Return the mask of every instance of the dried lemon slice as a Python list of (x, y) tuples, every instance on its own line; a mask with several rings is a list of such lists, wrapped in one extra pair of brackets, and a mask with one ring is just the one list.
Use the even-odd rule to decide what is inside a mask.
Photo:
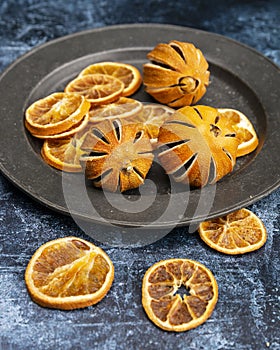
[[(150, 320), (163, 330), (180, 332), (189, 330), (198, 326), (205, 322), (211, 315), (215, 307), (218, 297), (218, 285), (211, 271), (199, 262), (187, 259), (171, 259), (158, 262), (149, 268), (145, 273), (142, 284), (142, 304)], [(177, 292), (184, 287), (184, 294), (182, 295)]]
[(267, 234), (265, 226), (262, 222), (254, 213), (247, 209), (244, 208), (227, 215), (217, 218), (205, 221), (199, 225), (199, 233), (201, 238), (207, 245), (216, 250), (226, 254), (241, 254), (253, 251), (258, 249), (264, 245), (267, 239)]
[(40, 136), (49, 136), (62, 133), (78, 125), (85, 116), (89, 110), (90, 104), (84, 97), (77, 94), (58, 92), (59, 93), (54, 93), (42, 99), (36, 101), (26, 110), (25, 117), (25, 123), (26, 127), (33, 135)]
[(100, 62), (90, 65), (81, 71), (80, 76), (99, 73), (100, 74), (106, 74), (112, 76), (121, 80), (124, 84), (124, 89), (121, 96), (129, 96), (138, 90), (142, 82), (142, 78), (140, 73), (138, 69), (134, 66), (126, 63), (116, 62)]
[(163, 43), (158, 44), (147, 56), (151, 63), (144, 64), (143, 71), (144, 75), (143, 80), (147, 92), (158, 101), (171, 107), (181, 107), (197, 103), (202, 97), (206, 93), (206, 89), (209, 83), (210, 72), (208, 70), (208, 63), (201, 51), (192, 44), (173, 40), (167, 44)]
[(33, 300), (41, 306), (68, 310), (86, 307), (95, 304), (105, 297), (111, 286), (114, 278), (114, 267), (112, 262), (106, 253), (100, 248), (89, 242), (76, 237), (65, 237), (56, 240), (50, 241), (41, 246), (33, 255), (25, 271), (25, 279), (27, 288)]
[(93, 184), (97, 187), (101, 187), (109, 191), (114, 192), (119, 189), (121, 192), (138, 187), (143, 184), (147, 174), (152, 164), (153, 159), (152, 148), (149, 137), (140, 124), (125, 124), (121, 118), (115, 120), (107, 120), (98, 124), (94, 125), (88, 133), (83, 143), (82, 148), (87, 154), (80, 159), (85, 165), (85, 174), (87, 178), (93, 180)]
[(65, 89), (66, 92), (74, 93), (82, 95), (93, 105), (99, 105), (103, 104), (110, 103), (117, 100), (121, 95), (124, 89), (124, 83), (119, 79), (109, 75), (101, 74), (96, 73), (77, 77), (77, 78), (69, 82)]
[(226, 108), (218, 109), (219, 114), (227, 120), (229, 125), (235, 130), (239, 143), (237, 151), (237, 157), (245, 155), (255, 150), (258, 145), (258, 138), (255, 130), (252, 124), (248, 118), (244, 114), (237, 110)]

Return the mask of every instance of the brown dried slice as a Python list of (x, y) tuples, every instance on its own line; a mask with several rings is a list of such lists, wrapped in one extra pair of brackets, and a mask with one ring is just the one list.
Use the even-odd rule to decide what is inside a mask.
[(232, 171), (235, 164), (237, 148), (239, 143), (232, 128), (224, 119), (220, 117), (218, 111), (214, 108), (206, 106), (197, 106), (193, 107), (187, 106), (180, 109), (168, 118), (160, 129), (158, 139), (158, 143), (160, 148), (159, 159), (167, 174), (172, 174), (176, 182), (188, 183), (192, 186), (197, 187), (201, 187), (209, 183), (213, 184)]
[(83, 96), (93, 105), (99, 105), (113, 102), (117, 100), (121, 96), (124, 89), (124, 83), (119, 79), (109, 75), (101, 74), (92, 74), (80, 76), (73, 80), (66, 86), (65, 91), (67, 92), (79, 94)]
[(88, 132), (83, 144), (82, 148), (88, 154), (80, 159), (85, 165), (85, 174), (87, 178), (93, 180), (93, 184), (97, 187), (101, 187), (109, 191), (115, 192), (118, 188), (121, 192), (138, 187), (143, 184), (146, 176), (151, 166), (153, 160), (152, 147), (148, 135), (139, 124), (124, 124), (123, 120), (107, 120), (92, 127), (90, 132)]
[(26, 110), (25, 117), (25, 123), (26, 127), (33, 135), (40, 136), (50, 136), (62, 133), (78, 125), (82, 121), (89, 110), (90, 104), (84, 97), (77, 94), (58, 92), (60, 93), (54, 93), (42, 99), (36, 101)]
[[(158, 262), (149, 268), (145, 273), (142, 284), (142, 304), (147, 314), (151, 321), (164, 330), (180, 332), (194, 328), (205, 322), (211, 315), (215, 307), (218, 297), (218, 288), (216, 280), (210, 270), (198, 262), (187, 259), (170, 259)], [(184, 289), (184, 295), (180, 294), (181, 289)]]
[(267, 239), (267, 234), (266, 229), (263, 223), (254, 213), (247, 209), (243, 208), (222, 217), (209, 220), (202, 222), (199, 226), (199, 233), (201, 238), (207, 245), (216, 250), (226, 254), (241, 254), (253, 251), (258, 249), (264, 245)]
[(167, 44), (163, 43), (158, 44), (147, 56), (151, 63), (144, 64), (143, 70), (144, 74), (143, 81), (146, 87), (146, 91), (158, 101), (171, 107), (181, 107), (197, 103), (206, 92), (209, 81), (210, 72), (208, 70), (208, 63), (201, 51), (192, 44), (173, 40)]
[(106, 74), (117, 78), (123, 82), (125, 86), (121, 96), (129, 96), (136, 92), (140, 86), (142, 82), (142, 78), (140, 73), (138, 69), (134, 66), (126, 63), (116, 62), (99, 62), (88, 66), (81, 71), (80, 76), (99, 73), (100, 74)]
[(90, 117), (90, 122), (95, 123), (103, 121), (107, 119), (112, 119), (133, 118), (143, 110), (143, 105), (141, 102), (131, 98), (121, 97), (115, 102), (103, 105), (97, 106), (92, 107), (89, 113)]
[(114, 267), (108, 255), (100, 248), (89, 242), (76, 237), (66, 237), (50, 241), (41, 246), (33, 255), (26, 269), (25, 276), (26, 285), (31, 297), (35, 302), (44, 307), (63, 309), (68, 310), (86, 307), (95, 304), (105, 297), (111, 286), (114, 278)]

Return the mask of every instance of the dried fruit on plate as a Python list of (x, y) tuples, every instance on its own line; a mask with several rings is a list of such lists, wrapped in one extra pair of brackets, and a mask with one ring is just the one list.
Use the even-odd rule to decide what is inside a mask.
[(121, 119), (107, 120), (92, 126), (91, 131), (88, 132), (82, 146), (82, 150), (86, 151), (88, 154), (80, 158), (85, 168), (85, 174), (87, 178), (93, 180), (93, 184), (97, 187), (101, 187), (109, 191), (114, 192), (119, 189), (121, 192), (138, 187), (143, 184), (147, 174), (152, 164), (153, 159), (152, 148), (149, 137), (140, 124), (127, 124)]
[(259, 143), (257, 135), (255, 130), (252, 124), (248, 118), (241, 112), (234, 109), (224, 108), (222, 109), (218, 109), (219, 114), (224, 117), (228, 124), (235, 130), (239, 143), (237, 151), (237, 157), (243, 156), (248, 154), (255, 150)]
[(176, 182), (188, 183), (192, 186), (197, 187), (201, 187), (209, 183), (213, 184), (232, 171), (235, 164), (237, 148), (239, 143), (234, 130), (224, 119), (220, 117), (217, 109), (206, 106), (197, 106), (193, 107), (187, 106), (177, 111), (167, 119), (160, 129), (158, 137), (158, 143), (160, 148), (158, 157), (167, 174), (171, 174)]
[(142, 304), (150, 320), (163, 330), (180, 332), (189, 330), (198, 326), (205, 322), (211, 315), (214, 309), (218, 299), (218, 285), (211, 271), (199, 262), (187, 259), (171, 259), (158, 262), (149, 268), (145, 273), (142, 284)]
[(117, 78), (123, 82), (125, 86), (121, 96), (129, 96), (136, 92), (139, 88), (142, 82), (142, 78), (140, 73), (138, 69), (134, 66), (126, 63), (116, 62), (100, 62), (90, 65), (81, 71), (80, 76), (99, 73), (100, 74), (106, 74)]
[(92, 74), (80, 76), (69, 82), (65, 89), (65, 92), (79, 94), (83, 96), (93, 105), (99, 105), (113, 102), (117, 100), (121, 96), (124, 89), (124, 83), (119, 79), (109, 75), (101, 74), (95, 73), (97, 74)]
[(158, 101), (171, 107), (181, 107), (197, 103), (206, 92), (207, 87), (209, 83), (209, 79), (210, 73), (208, 69), (208, 63), (201, 51), (192, 44), (173, 40), (167, 44), (163, 43), (158, 44), (147, 56), (151, 62), (144, 64), (143, 71), (144, 75), (143, 82), (146, 87), (146, 91)]
[(50, 241), (41, 246), (33, 255), (25, 271), (25, 279), (27, 288), (33, 300), (40, 305), (46, 307), (68, 310), (86, 307), (95, 304), (105, 297), (111, 286), (114, 278), (114, 267), (112, 262), (108, 256), (103, 250), (89, 242), (76, 237), (66, 237)]
[(36, 101), (32, 105), (28, 107), (25, 113), (25, 126), (33, 135), (40, 136), (51, 136), (65, 132), (74, 127), (77, 127), (85, 117), (90, 107), (90, 103), (82, 96), (76, 94), (68, 93), (58, 92)]
[(267, 234), (265, 226), (262, 222), (254, 213), (247, 209), (243, 208), (224, 216), (202, 222), (199, 226), (199, 234), (201, 238), (207, 245), (216, 250), (226, 254), (241, 254), (253, 251), (258, 249), (264, 245), (267, 239)]

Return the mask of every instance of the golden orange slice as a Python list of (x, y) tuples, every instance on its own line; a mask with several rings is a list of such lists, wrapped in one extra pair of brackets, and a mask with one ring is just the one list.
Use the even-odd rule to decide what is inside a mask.
[(33, 135), (40, 136), (49, 136), (65, 132), (66, 131), (80, 123), (89, 110), (90, 104), (84, 97), (77, 94), (58, 92), (59, 93), (54, 93), (44, 98), (34, 102), (26, 111), (25, 116), (25, 123), (26, 127)]
[[(158, 262), (149, 268), (145, 273), (142, 284), (142, 304), (150, 320), (163, 330), (180, 332), (189, 330), (198, 326), (205, 322), (211, 315), (214, 309), (218, 299), (218, 285), (211, 271), (199, 262), (187, 259), (171, 259)], [(182, 293), (180, 289), (184, 289)]]
[(65, 89), (66, 92), (79, 94), (83, 96), (93, 105), (99, 105), (113, 102), (117, 100), (121, 96), (124, 89), (124, 83), (119, 79), (109, 75), (101, 74), (95, 73), (97, 74), (92, 74), (80, 76), (73, 80), (69, 82)]
[(88, 66), (81, 71), (80, 76), (91, 74), (106, 74), (112, 76), (121, 80), (124, 84), (124, 89), (121, 96), (129, 96), (138, 90), (142, 82), (142, 78), (140, 73), (138, 69), (134, 66), (126, 63), (116, 62), (99, 62)]
[(65, 237), (56, 240), (50, 241), (41, 246), (34, 254), (29, 262), (25, 272), (25, 279), (27, 288), (33, 301), (44, 307), (63, 309), (68, 310), (86, 307), (95, 304), (105, 297), (111, 286), (114, 278), (114, 267), (112, 262), (106, 253), (100, 248), (87, 241), (74, 237)]
[(209, 83), (209, 79), (210, 73), (208, 69), (208, 63), (200, 50), (190, 43), (173, 40), (167, 44), (163, 43), (158, 44), (147, 56), (151, 62), (144, 64), (143, 71), (144, 75), (143, 80), (147, 92), (159, 102), (174, 108), (181, 107), (197, 103), (206, 92), (207, 87)]
[(97, 106), (92, 107), (89, 113), (90, 118), (90, 122), (94, 123), (103, 121), (108, 119), (112, 119), (133, 118), (143, 110), (143, 105), (141, 102), (131, 98), (121, 97), (115, 102), (103, 105)]
[(264, 245), (267, 239), (267, 234), (266, 229), (263, 223), (254, 213), (247, 209), (244, 208), (219, 218), (208, 220), (199, 224), (199, 234), (202, 240), (210, 247), (220, 252), (227, 254), (241, 254), (253, 251), (258, 249)]
[(232, 126), (236, 133), (236, 135), (240, 143), (237, 150), (237, 157), (245, 155), (255, 150), (259, 143), (257, 135), (255, 130), (252, 124), (248, 118), (244, 114), (237, 110), (226, 108), (218, 109), (219, 114), (224, 117), (228, 120), (228, 124)]
[(89, 128), (90, 128), (90, 124), (87, 124), (87, 126), (73, 136), (65, 138), (51, 139), (46, 139), (42, 147), (41, 152), (42, 157), (46, 163), (57, 169), (62, 170), (68, 172), (81, 172), (82, 168), (80, 163), (80, 159), (86, 152), (81, 149), (82, 144)]

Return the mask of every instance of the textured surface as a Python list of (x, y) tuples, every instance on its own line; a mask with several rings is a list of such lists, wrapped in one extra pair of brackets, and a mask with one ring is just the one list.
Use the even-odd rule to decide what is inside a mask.
[[(43, 309), (32, 302), (27, 293), (24, 282), (24, 270), (35, 249), (48, 240), (68, 235), (75, 235), (89, 240), (70, 218), (59, 215), (39, 205), (20, 192), (5, 179), (0, 177), (0, 287), (1, 291), (0, 310), (0, 349), (153, 349), (157, 347), (163, 349), (280, 349), (280, 286), (279, 229), (280, 189), (250, 207), (264, 222), (268, 231), (268, 240), (265, 246), (258, 251), (239, 257), (225, 256), (209, 249), (200, 241), (196, 233), (190, 234), (183, 228), (173, 230), (168, 236), (153, 244), (140, 248), (117, 248), (101, 245), (111, 257), (116, 269), (115, 280), (111, 290), (104, 300), (96, 306), (71, 312)], [(55, 0), (43, 1), (3, 0), (0, 5), (0, 71), (4, 69), (15, 59), (35, 46), (55, 38), (78, 31), (117, 23), (152, 22), (185, 25), (215, 32), (234, 38), (256, 49), (280, 65), (279, 15), (279, 1), (245, 1), (211, 2), (212, 6), (206, 1), (180, 1), (167, 3), (163, 1), (87, 1), (83, 0), (71, 1)], [(175, 334), (164, 332), (154, 326), (147, 318), (141, 306), (141, 280), (147, 268), (156, 261), (174, 257), (181, 257), (198, 260), (213, 271), (219, 286), (219, 300), (212, 316), (205, 324), (187, 333)]]

